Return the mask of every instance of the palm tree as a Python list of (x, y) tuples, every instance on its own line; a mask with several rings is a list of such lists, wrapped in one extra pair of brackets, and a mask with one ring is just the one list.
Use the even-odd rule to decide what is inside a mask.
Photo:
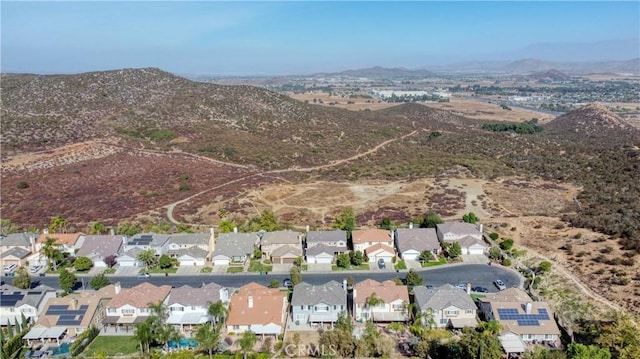
[(416, 303), (411, 303), (403, 302), (403, 308), (404, 312), (407, 316), (407, 322), (411, 322), (415, 317), (415, 313)]
[(209, 302), (208, 312), (208, 316), (209, 315), (213, 317), (212, 326), (212, 328), (215, 323), (217, 325), (225, 320), (227, 314), (227, 310), (222, 301), (218, 300), (217, 302), (213, 303)]
[(66, 233), (67, 220), (60, 216), (53, 216), (51, 220), (49, 227), (49, 231), (53, 233)]
[(373, 320), (372, 308), (381, 304), (382, 304), (386, 303), (374, 292), (368, 297), (366, 302), (367, 306), (370, 316), (369, 320)]
[(94, 222), (92, 225), (90, 230), (90, 234), (95, 234), (99, 235), (105, 232), (106, 230), (105, 225), (100, 222)]
[(153, 339), (153, 337), (151, 321), (148, 318), (146, 321), (137, 325), (134, 334), (134, 336), (138, 341), (140, 345), (141, 354), (144, 358), (149, 352), (150, 348), (150, 344)]
[(215, 326), (203, 325), (205, 324), (199, 326), (196, 332), (195, 339), (198, 344), (200, 348), (207, 351), (210, 359), (212, 359), (213, 352), (218, 346), (220, 338), (220, 325)]
[(489, 321), (480, 323), (479, 328), (483, 333), (490, 335), (496, 335), (500, 333), (503, 328), (502, 324), (495, 320), (491, 320)]
[(167, 306), (160, 301), (156, 303), (149, 303), (149, 309), (151, 313), (150, 319), (151, 329), (155, 340), (160, 343), (165, 347), (169, 341), (176, 339), (177, 340), (180, 336), (177, 330), (171, 324), (166, 324), (169, 314)]
[(149, 267), (155, 263), (156, 259), (154, 251), (152, 249), (148, 249), (148, 250), (143, 251), (138, 254), (137, 259), (144, 263), (145, 264), (145, 268), (148, 272)]
[(247, 354), (253, 351), (253, 348), (256, 342), (257, 342), (257, 338), (256, 334), (251, 331), (245, 331), (239, 341), (239, 344), (242, 350), (244, 355), (244, 359), (248, 358), (247, 357)]
[(61, 258), (61, 253), (55, 245), (56, 239), (50, 237), (46, 237), (44, 246), (43, 247), (44, 253), (49, 263), (49, 267), (53, 266), (53, 270), (57, 270), (57, 263)]

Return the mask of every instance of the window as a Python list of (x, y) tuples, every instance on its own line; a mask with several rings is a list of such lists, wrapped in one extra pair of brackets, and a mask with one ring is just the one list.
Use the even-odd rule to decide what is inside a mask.
[(233, 325), (232, 328), (234, 330), (239, 330), (240, 328), (240, 326), (238, 325)]
[(549, 340), (553, 339), (553, 335), (545, 334), (544, 338), (546, 339), (544, 340)]
[(333, 308), (335, 310), (337, 310), (337, 305), (334, 305)]
[(450, 316), (454, 316), (459, 314), (460, 313), (456, 310), (447, 310), (446, 312), (445, 310), (445, 315)]
[(319, 305), (315, 306), (315, 311), (318, 312), (328, 312), (329, 310), (329, 306), (327, 305)]
[(312, 309), (312, 306), (310, 305), (309, 304), (307, 309), (310, 310)]
[(146, 313), (150, 311), (149, 310), (148, 308), (140, 308), (140, 312), (142, 313)]
[(122, 314), (122, 315), (127, 316), (132, 316), (135, 312), (135, 310), (133, 309), (123, 309), (121, 310)]
[(440, 320), (440, 324), (442, 325), (446, 325), (448, 323), (448, 319), (443, 318), (441, 319)]
[(107, 309), (108, 313), (115, 313), (118, 311), (114, 308), (109, 308)]
[(404, 310), (404, 305), (400, 304), (394, 304), (392, 308), (394, 312), (399, 312)]
[(473, 314), (473, 310), (467, 310), (466, 309), (465, 314)]
[(78, 334), (83, 332), (85, 330), (82, 328), (75, 328), (75, 332)]
[(11, 312), (15, 312), (15, 308), (9, 308), (10, 313)]

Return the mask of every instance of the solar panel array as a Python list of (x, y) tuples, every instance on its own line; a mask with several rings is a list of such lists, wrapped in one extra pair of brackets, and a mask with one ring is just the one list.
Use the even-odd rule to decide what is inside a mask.
[(82, 305), (76, 310), (71, 310), (68, 305), (50, 305), (45, 315), (58, 316), (58, 319), (56, 325), (64, 326), (68, 326), (79, 325), (82, 321), (87, 310), (89, 306), (87, 305)]
[(545, 308), (538, 308), (538, 314), (526, 314), (519, 313), (517, 309), (511, 308), (498, 308), (498, 315), (500, 320), (516, 320), (519, 326), (540, 326), (539, 320), (549, 320), (550, 318), (548, 313)]
[(153, 238), (153, 236), (151, 235), (141, 235), (140, 237), (133, 239), (128, 243), (131, 245), (148, 245), (152, 242)]
[(14, 292), (10, 294), (4, 293), (0, 294), (0, 302), (3, 307), (15, 307), (16, 303), (20, 301), (25, 297), (24, 293), (20, 292)]

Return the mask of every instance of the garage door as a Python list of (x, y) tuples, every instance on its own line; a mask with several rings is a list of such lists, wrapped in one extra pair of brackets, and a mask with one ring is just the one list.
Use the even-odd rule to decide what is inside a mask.
[(316, 263), (323, 264), (331, 264), (332, 262), (332, 258), (330, 257), (317, 257), (316, 259)]
[(483, 249), (478, 248), (478, 249), (471, 248), (469, 251), (469, 254), (475, 254), (482, 255), (484, 253)]
[(215, 265), (228, 265), (230, 264), (228, 259), (217, 259), (212, 263)]
[(191, 266), (195, 265), (195, 260), (184, 260), (180, 261), (180, 266)]
[(419, 254), (415, 253), (406, 253), (402, 256), (404, 260), (416, 260), (418, 258)]
[(282, 258), (282, 263), (285, 264), (293, 264), (295, 260), (295, 258)]

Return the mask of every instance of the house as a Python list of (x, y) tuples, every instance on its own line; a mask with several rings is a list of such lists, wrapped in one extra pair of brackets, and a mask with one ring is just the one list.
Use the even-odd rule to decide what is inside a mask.
[(292, 264), (297, 258), (302, 257), (302, 249), (300, 245), (295, 245), (297, 246), (285, 244), (287, 245), (282, 245), (274, 249), (271, 254), (271, 259), (272, 263), (277, 264)]
[(140, 267), (144, 266), (144, 263), (137, 259), (138, 255), (145, 250), (138, 247), (134, 247), (124, 252), (117, 258), (118, 265), (122, 267), (128, 267), (135, 266)]
[(510, 288), (496, 293), (491, 293), (482, 298), (479, 298), (479, 307), (487, 320), (496, 320), (503, 326), (501, 337), (510, 333), (517, 335), (524, 343), (545, 343), (558, 346), (560, 345), (560, 331), (555, 321), (553, 313), (548, 303), (533, 301), (523, 290), (516, 288)]
[[(356, 283), (353, 293), (355, 319), (358, 321), (372, 320), (376, 322), (402, 322), (408, 320), (409, 316), (408, 308), (409, 300), (409, 296), (407, 286), (403, 285), (397, 285), (394, 281), (388, 280), (381, 283), (371, 279)], [(377, 301), (377, 304), (371, 305), (371, 301)]]
[(60, 233), (50, 234), (45, 229), (45, 233), (41, 234), (38, 239), (36, 245), (40, 248), (45, 245), (48, 237), (55, 240), (54, 244), (61, 252), (70, 254), (71, 255), (75, 255), (75, 251), (82, 246), (85, 239), (85, 233)]
[(4, 252), (13, 248), (20, 248), (31, 253), (35, 253), (37, 251), (36, 244), (39, 234), (37, 233), (30, 233), (15, 233), (9, 234), (5, 236), (0, 236), (0, 254), (4, 253)]
[(48, 299), (56, 297), (56, 292), (51, 288), (45, 286), (41, 286), (27, 290), (20, 289), (7, 284), (0, 285), (0, 325), (5, 326), (9, 323), (22, 322), (22, 314), (31, 323), (35, 322)]
[(205, 263), (209, 258), (209, 254), (213, 248), (214, 234), (212, 229), (210, 233), (183, 233), (171, 235), (167, 243), (168, 249), (165, 253), (173, 258), (177, 258), (181, 266), (205, 265)]
[(311, 248), (317, 245), (322, 245), (336, 248), (336, 254), (342, 253), (347, 250), (347, 235), (346, 231), (342, 230), (334, 230), (330, 231), (308, 231), (306, 235), (306, 247)]
[(297, 284), (294, 288), (291, 302), (292, 314), (292, 319), (296, 325), (315, 323), (335, 323), (340, 313), (347, 313), (347, 294), (346, 287), (335, 281), (331, 281), (321, 285), (312, 285), (305, 282)]
[[(40, 246), (37, 242), (39, 237), (38, 233), (26, 232), (28, 233), (13, 233), (6, 236), (0, 236), (0, 263), (2, 266), (14, 264), (18, 266), (24, 266), (28, 262), (33, 265), (46, 263), (46, 258), (43, 254), (39, 253)], [(10, 254), (5, 255), (6, 251)]]
[(477, 307), (467, 291), (448, 284), (436, 288), (429, 289), (421, 286), (414, 287), (414, 300), (418, 309), (423, 315), (423, 323), (431, 325), (440, 328), (452, 328), (477, 327)]
[[(298, 256), (302, 256), (302, 249), (301, 242), (302, 234), (298, 232), (286, 230), (288, 231), (263, 232), (260, 242), (260, 246), (263, 253), (263, 258), (268, 258), (272, 257), (272, 253), (278, 248), (287, 245), (299, 248), (299, 252)], [(286, 263), (294, 263), (290, 256), (286, 259), (291, 261)], [(284, 254), (283, 252), (278, 254)], [(282, 252), (286, 250), (281, 250)]]
[(13, 247), (3, 252), (0, 256), (0, 262), (3, 266), (15, 264), (17, 268), (22, 267), (28, 262), (28, 258), (31, 254), (31, 252), (20, 247)]
[(368, 258), (369, 262), (374, 263), (380, 260), (384, 260), (384, 262), (391, 263), (396, 254), (394, 248), (381, 243), (377, 243), (371, 246), (370, 246), (365, 249), (365, 253)]
[(136, 324), (144, 322), (151, 314), (150, 306), (159, 303), (166, 304), (171, 289), (170, 285), (156, 286), (147, 282), (145, 282), (131, 288), (121, 289), (119, 282), (115, 284), (115, 295), (106, 305), (106, 315), (103, 319), (102, 323), (107, 327), (111, 329), (128, 331), (134, 328)]
[(185, 285), (171, 290), (167, 304), (169, 312), (169, 316), (167, 320), (167, 324), (171, 324), (181, 331), (185, 335), (190, 336), (197, 325), (209, 322), (213, 319), (208, 313), (209, 305), (216, 302), (229, 303), (229, 290), (215, 283), (210, 283), (197, 288)]
[(379, 229), (367, 229), (363, 230), (356, 230), (352, 231), (352, 237), (353, 247), (354, 251), (360, 251), (364, 252), (367, 248), (376, 244), (380, 244), (384, 245), (393, 249), (394, 244), (393, 237), (393, 232), (385, 230)]
[(282, 292), (278, 289), (271, 289), (253, 282), (239, 288), (237, 293), (231, 296), (229, 311), (226, 323), (227, 332), (242, 333), (248, 330), (260, 335), (273, 335), (276, 337), (283, 332), (285, 322), (287, 314), (287, 292)]
[(49, 298), (38, 319), (35, 324), (23, 338), (30, 344), (33, 341), (40, 341), (54, 338), (59, 339), (61, 334), (65, 334), (69, 337), (76, 337), (92, 326), (102, 329), (102, 321), (105, 315), (104, 305), (115, 295), (115, 285), (109, 285), (97, 291), (85, 291), (74, 293), (64, 297), (55, 297)]
[(123, 251), (127, 252), (132, 249), (135, 248), (141, 249), (143, 251), (151, 249), (158, 256), (159, 256), (167, 252), (169, 245), (169, 240), (171, 237), (171, 235), (164, 234), (150, 233), (144, 233), (140, 234), (137, 234), (125, 241), (123, 245)]
[(328, 246), (323, 244), (318, 244), (305, 250), (306, 263), (321, 264), (329, 264), (333, 263), (335, 256), (337, 247)]
[(243, 263), (248, 259), (252, 258), (254, 254), (254, 249), (259, 245), (260, 239), (257, 233), (234, 233), (225, 233), (219, 234), (215, 240), (212, 256), (213, 265), (228, 265), (232, 263)]
[(396, 229), (395, 240), (396, 247), (399, 255), (403, 260), (417, 260), (422, 252), (427, 251), (431, 252), (436, 256), (440, 253), (441, 249), (435, 228), (411, 228), (406, 228)]
[(102, 268), (109, 267), (109, 263), (108, 257), (113, 258), (117, 257), (120, 253), (125, 238), (124, 236), (106, 235), (90, 235), (85, 237), (84, 242), (76, 254), (77, 257), (86, 257), (92, 260), (95, 267), (100, 267)]
[(483, 240), (482, 225), (478, 225), (462, 222), (449, 222), (436, 225), (438, 239), (443, 243), (451, 243), (456, 242), (460, 244), (462, 250), (462, 254), (483, 254), (489, 247)]

